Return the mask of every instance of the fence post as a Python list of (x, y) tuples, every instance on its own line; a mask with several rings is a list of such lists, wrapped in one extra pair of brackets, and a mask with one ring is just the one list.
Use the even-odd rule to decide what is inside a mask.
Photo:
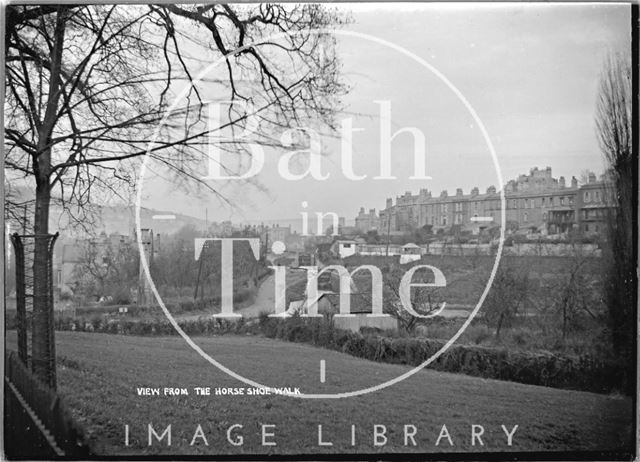
[(26, 312), (26, 290), (24, 248), (22, 241), (18, 233), (11, 234), (11, 241), (15, 250), (16, 276), (16, 316), (17, 326), (18, 348), (18, 354), (21, 361), (26, 365), (28, 360), (27, 339)]
[(48, 289), (49, 295), (48, 301), (49, 307), (48, 327), (49, 341), (49, 363), (48, 367), (49, 379), (49, 385), (54, 391), (57, 387), (56, 359), (55, 340), (54, 305), (54, 292), (53, 269), (53, 249), (59, 234), (58, 232), (49, 239), (48, 251), (47, 272), (49, 279)]

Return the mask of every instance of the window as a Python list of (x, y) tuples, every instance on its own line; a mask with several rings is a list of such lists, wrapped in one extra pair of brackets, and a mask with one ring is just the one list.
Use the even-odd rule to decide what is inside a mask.
[(574, 203), (574, 196), (570, 196), (569, 195), (568, 200), (569, 205), (573, 205)]
[[(600, 191), (595, 191), (595, 202), (600, 202)], [(596, 230), (597, 232), (597, 229)]]
[(547, 219), (547, 214), (545, 211), (543, 214), (543, 221), (546, 221)]
[(347, 248), (351, 248), (351, 244), (350, 243), (346, 243), (342, 245), (344, 246), (342, 247)]
[(590, 198), (590, 193), (589, 191), (585, 191), (584, 194), (584, 202), (586, 202), (586, 203), (590, 202), (591, 196)]
[(565, 201), (565, 198), (564, 197), (560, 197), (560, 205), (564, 205)]
[(441, 222), (443, 226), (447, 225), (447, 220), (446, 216), (442, 216), (441, 218)]
[(448, 211), (448, 204), (442, 204), (442, 211), (443, 213), (447, 213)]
[(512, 205), (514, 209), (517, 209), (518, 208), (517, 201), (518, 200), (513, 200), (512, 203), (513, 201), (513, 205)]
[(524, 207), (525, 209), (528, 208), (529, 202), (528, 204), (528, 199), (525, 199), (524, 202)]
[(528, 214), (525, 212), (523, 216), (523, 221), (526, 223), (528, 220)]

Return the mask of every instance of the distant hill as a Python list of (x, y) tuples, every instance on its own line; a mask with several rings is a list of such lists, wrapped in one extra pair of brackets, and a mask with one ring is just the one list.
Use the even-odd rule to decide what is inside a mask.
[[(135, 228), (135, 205), (92, 205), (91, 209), (95, 220), (94, 224), (86, 223), (86, 227), (91, 229), (92, 234), (99, 234), (103, 232), (107, 234), (117, 233), (127, 235), (132, 235)], [(151, 228), (155, 233), (168, 234), (174, 233), (186, 225), (192, 225), (201, 230), (205, 230), (205, 220), (174, 212), (141, 208), (141, 228)], [(51, 233), (60, 232), (62, 236), (75, 237), (85, 233), (81, 229), (70, 227), (69, 218), (60, 205), (51, 203), (49, 227)], [(33, 189), (20, 184), (5, 182), (5, 199), (17, 204), (28, 203), (27, 218), (33, 220), (33, 202), (35, 198)], [(153, 215), (172, 215), (176, 218), (171, 220), (163, 219), (153, 219)], [(10, 223), (13, 231), (18, 230), (20, 227), (18, 223)], [(17, 216), (23, 217), (22, 211), (20, 207)]]
[[(115, 233), (127, 235), (131, 235), (135, 229), (135, 206), (94, 206), (95, 224), (91, 227), (95, 234), (105, 233), (110, 234)], [(199, 229), (205, 230), (205, 221), (191, 216), (172, 212), (140, 208), (140, 228), (151, 228), (155, 234), (173, 234), (186, 225), (192, 225)], [(60, 206), (52, 206), (51, 212), (50, 227), (51, 232), (58, 230), (63, 234), (75, 234), (74, 230), (70, 229), (68, 217), (63, 214)], [(154, 219), (153, 216), (161, 216), (172, 215), (176, 219)]]

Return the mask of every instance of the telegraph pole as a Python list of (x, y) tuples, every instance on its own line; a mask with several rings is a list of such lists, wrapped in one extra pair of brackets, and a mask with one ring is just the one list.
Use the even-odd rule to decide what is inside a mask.
[(387, 238), (386, 253), (386, 257), (390, 256), (389, 255), (390, 235), (390, 228), (391, 214), (389, 211), (387, 219)]

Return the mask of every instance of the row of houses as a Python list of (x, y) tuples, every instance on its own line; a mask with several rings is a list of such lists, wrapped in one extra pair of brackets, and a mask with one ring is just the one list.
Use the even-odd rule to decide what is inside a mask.
[[(536, 167), (530, 170), (528, 175), (521, 175), (505, 184), (506, 214), (506, 224), (511, 229), (544, 234), (560, 234), (576, 231), (589, 235), (602, 233), (607, 222), (607, 212), (613, 202), (612, 181), (604, 174), (598, 178), (591, 172), (581, 185), (574, 176), (568, 185), (563, 177), (553, 178), (551, 166), (541, 170)], [(388, 197), (385, 208), (377, 214), (375, 208), (366, 212), (362, 207), (355, 220), (357, 229), (363, 233), (374, 230), (381, 233), (410, 232), (428, 225), (435, 230), (451, 230), (454, 226), (477, 235), (486, 229), (502, 225), (500, 192), (490, 185), (483, 194), (476, 186), (466, 195), (460, 187), (451, 197), (446, 190), (435, 196), (427, 189), (421, 189), (417, 195), (408, 191), (394, 200)]]

